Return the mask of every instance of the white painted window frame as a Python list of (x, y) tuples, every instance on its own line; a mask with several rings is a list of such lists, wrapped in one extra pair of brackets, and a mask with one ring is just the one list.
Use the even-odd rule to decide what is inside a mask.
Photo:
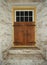
[(16, 11), (32, 11), (33, 13), (33, 21), (31, 22), (34, 22), (34, 10), (15, 10), (14, 14), (15, 18), (14, 22), (15, 21), (16, 23)]

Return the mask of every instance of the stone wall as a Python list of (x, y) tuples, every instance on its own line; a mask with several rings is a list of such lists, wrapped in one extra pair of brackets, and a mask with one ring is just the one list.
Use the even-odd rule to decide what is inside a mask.
[[(12, 29), (12, 7), (14, 6), (18, 6), (19, 4), (19, 6), (23, 5), (24, 7), (24, 5), (28, 6), (26, 5), (36, 6), (36, 45), (43, 45), (43, 47), (46, 43), (47, 45), (47, 1), (45, 2), (40, 3), (42, 2), (32, 2), (24, 3), (22, 0), (20, 3), (16, 2), (18, 3), (10, 1), (9, 2), (6, 0), (0, 0), (0, 54), (1, 56), (0, 57), (2, 57), (2, 51), (6, 51), (5, 50), (10, 48), (11, 46), (12, 48), (13, 40), (12, 42), (13, 37), (12, 39), (12, 32), (13, 34)], [(18, 0), (16, 0), (16, 1), (17, 1)]]

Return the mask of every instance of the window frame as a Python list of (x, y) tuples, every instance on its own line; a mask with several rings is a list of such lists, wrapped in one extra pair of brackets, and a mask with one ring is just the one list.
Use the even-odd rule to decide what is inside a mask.
[[(24, 16), (22, 16), (22, 17), (32, 17), (33, 18), (33, 21), (29, 21), (29, 18), (27, 22), (33, 22), (34, 21), (34, 10), (15, 10), (15, 22), (18, 22), (16, 21), (16, 17), (21, 17), (21, 16), (16, 16), (16, 13), (17, 11), (22, 12), (23, 11), (24, 12)], [(33, 12), (33, 15), (32, 16), (29, 16), (29, 14), (28, 14), (28, 16), (25, 16), (25, 13), (26, 11), (29, 13), (31, 11)], [(19, 21), (19, 22), (23, 22), (23, 21)], [(25, 19), (24, 19), (24, 22), (25, 22)]]
[(26, 11), (27, 10), (28, 11), (33, 10), (34, 12), (34, 21), (32, 22), (36, 22), (36, 7), (34, 6), (16, 6), (12, 8), (12, 14), (13, 18), (12, 19), (13, 23), (12, 23), (13, 25), (16, 19), (14, 18), (16, 18), (15, 15), (15, 11), (23, 10)]
[[(36, 23), (36, 7), (34, 6), (15, 6), (13, 7), (12, 8), (12, 25), (13, 27), (14, 26), (15, 18), (15, 10), (34, 10), (34, 21), (31, 23)], [(11, 28), (13, 29), (12, 31), (13, 33), (12, 34), (12, 38), (13, 42), (14, 42), (14, 32), (14, 27)], [(14, 46), (14, 43), (11, 45), (14, 47), (15, 47), (17, 46)], [(30, 47), (28, 46), (21, 46), (24, 47)], [(35, 36), (36, 37), (36, 34), (35, 32)], [(35, 38), (35, 40), (37, 39)], [(21, 47), (20, 45), (19, 47)]]

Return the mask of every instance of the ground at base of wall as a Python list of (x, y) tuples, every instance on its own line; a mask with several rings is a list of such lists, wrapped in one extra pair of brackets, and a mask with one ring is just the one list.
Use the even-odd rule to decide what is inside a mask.
[[(44, 65), (45, 61), (45, 60), (40, 52), (40, 49), (35, 49), (37, 50), (33, 49), (15, 49), (17, 50), (13, 49), (9, 49), (8, 52), (8, 56), (6, 56), (6, 61), (5, 65)], [(6, 55), (5, 53), (4, 56)], [(47, 64), (47, 63), (46, 62), (46, 64)]]

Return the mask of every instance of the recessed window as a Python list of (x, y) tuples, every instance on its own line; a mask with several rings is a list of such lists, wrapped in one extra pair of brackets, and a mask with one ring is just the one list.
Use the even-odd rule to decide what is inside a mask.
[(19, 23), (20, 19), (19, 17), (18, 17), (16, 17), (16, 21), (18, 21)]
[(20, 12), (18, 11), (16, 11), (16, 16), (20, 16)]
[(31, 11), (29, 11), (29, 16), (32, 16), (33, 14), (33, 12)]
[(25, 11), (25, 16), (28, 16), (28, 11)]
[(32, 21), (32, 17), (29, 17), (29, 21), (31, 22)]
[(20, 13), (21, 15), (19, 16), (24, 16), (24, 11), (21, 11)]
[(21, 22), (24, 21), (24, 17), (21, 17)]
[(33, 13), (35, 12), (31, 11), (17, 11), (15, 12), (16, 14), (15, 18), (16, 16), (15, 20), (16, 18), (16, 22), (33, 22), (34, 20), (34, 14)]
[(28, 22), (28, 17), (25, 17), (25, 21)]

